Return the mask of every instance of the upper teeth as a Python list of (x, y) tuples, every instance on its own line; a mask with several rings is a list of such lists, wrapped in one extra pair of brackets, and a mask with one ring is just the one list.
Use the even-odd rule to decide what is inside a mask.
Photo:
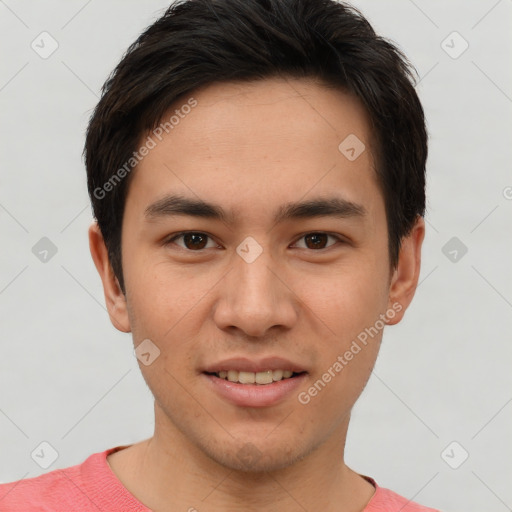
[(292, 376), (293, 372), (289, 370), (269, 370), (261, 372), (251, 372), (230, 370), (228, 371), (221, 371), (216, 374), (222, 379), (226, 379), (232, 382), (236, 382), (244, 384), (269, 384)]

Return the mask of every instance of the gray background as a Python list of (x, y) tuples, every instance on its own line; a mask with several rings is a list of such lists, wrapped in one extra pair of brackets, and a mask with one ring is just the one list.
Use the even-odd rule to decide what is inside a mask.
[[(417, 88), (426, 110), (431, 137), (428, 170), (428, 224), (420, 286), (403, 323), (387, 330), (373, 377), (354, 410), (345, 460), (356, 470), (375, 478), (378, 483), (418, 502), (453, 511), (504, 511), (512, 508), (511, 465), (512, 385), (511, 368), (512, 289), (510, 220), (512, 211), (511, 134), (512, 89), (511, 0), (458, 1), (382, 0), (353, 2), (367, 15), (377, 31), (397, 42), (410, 58), (422, 79)], [(87, 120), (98, 99), (100, 87), (129, 44), (167, 5), (167, 1), (28, 1), (0, 0), (1, 73), (0, 78), (1, 134), (0, 231), (0, 317), (2, 333), (0, 365), (0, 482), (32, 477), (45, 472), (31, 455), (46, 440), (59, 453), (50, 470), (80, 463), (91, 453), (151, 436), (153, 426), (152, 398), (140, 375), (129, 336), (113, 329), (105, 310), (101, 284), (88, 251), (87, 230), (92, 218), (81, 157)], [(43, 30), (49, 32), (60, 47), (45, 60), (30, 47)], [(58, 250), (43, 263), (31, 250), (42, 237), (48, 237)], [(458, 31), (470, 47), (455, 59), (465, 43), (451, 32)]]

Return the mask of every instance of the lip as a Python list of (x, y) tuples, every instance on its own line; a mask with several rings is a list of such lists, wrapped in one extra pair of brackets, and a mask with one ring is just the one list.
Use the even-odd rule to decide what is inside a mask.
[[(268, 384), (261, 385), (255, 384), (243, 384), (231, 382), (220, 378), (213, 374), (203, 373), (201, 375), (205, 380), (207, 385), (217, 394), (224, 399), (240, 407), (247, 407), (258, 408), (267, 407), (278, 404), (291, 396), (295, 396), (297, 388), (303, 384), (308, 375), (306, 372), (297, 376)], [(252, 370), (241, 370), (244, 371), (254, 371)], [(266, 369), (271, 369), (267, 365)]]
[(243, 357), (229, 358), (207, 366), (201, 372), (213, 373), (217, 373), (221, 371), (226, 371), (233, 370), (251, 372), (256, 373), (271, 370), (290, 370), (295, 373), (307, 372), (307, 370), (296, 363), (283, 358), (273, 356), (275, 357), (267, 357), (259, 359), (250, 359)]

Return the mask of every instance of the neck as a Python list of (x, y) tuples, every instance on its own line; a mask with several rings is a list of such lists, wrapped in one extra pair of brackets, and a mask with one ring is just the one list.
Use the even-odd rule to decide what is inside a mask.
[(128, 490), (150, 509), (160, 512), (175, 510), (222, 512), (241, 509), (258, 511), (263, 508), (269, 512), (282, 512), (302, 510), (361, 512), (375, 491), (373, 486), (345, 465), (343, 458), (349, 418), (324, 443), (300, 460), (285, 468), (255, 472), (232, 469), (216, 462), (194, 445), (181, 432), (162, 421), (157, 417), (154, 436), (109, 456), (108, 461), (113, 471)]

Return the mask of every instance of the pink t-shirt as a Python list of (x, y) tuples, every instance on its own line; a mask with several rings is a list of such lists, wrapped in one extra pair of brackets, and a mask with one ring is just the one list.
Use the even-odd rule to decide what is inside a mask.
[[(152, 512), (141, 503), (125, 488), (112, 471), (106, 459), (109, 454), (126, 447), (120, 446), (90, 456), (81, 464), (64, 469), (52, 471), (37, 477), (0, 485), (0, 512), (131, 512)], [(389, 490), (379, 487), (371, 477), (365, 477), (377, 490), (363, 512), (440, 512), (408, 500)]]

